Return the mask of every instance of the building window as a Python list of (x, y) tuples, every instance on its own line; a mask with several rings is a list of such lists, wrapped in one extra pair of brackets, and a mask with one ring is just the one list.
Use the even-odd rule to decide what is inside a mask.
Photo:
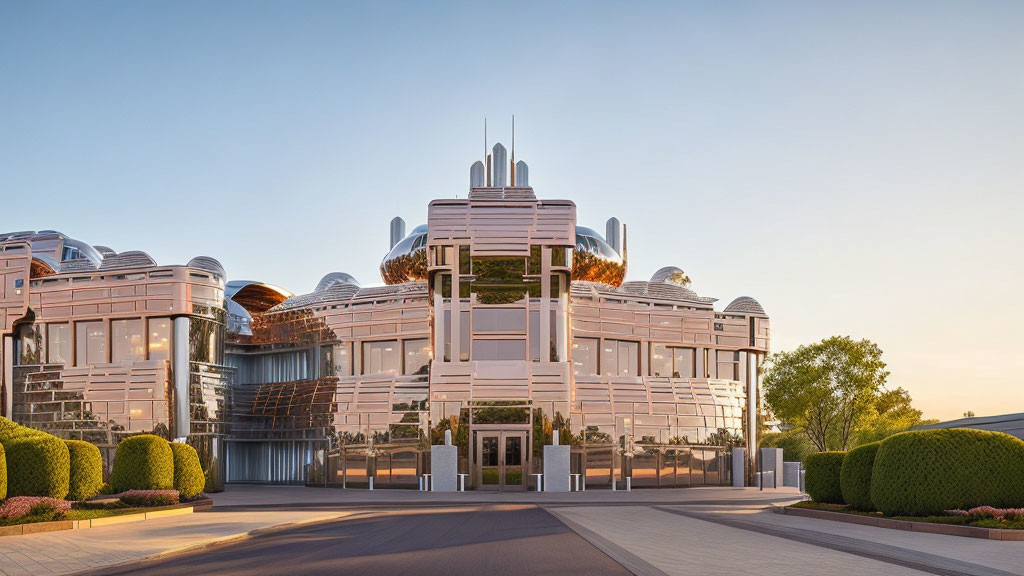
[(19, 327), (18, 332), (18, 363), (22, 365), (41, 364), (43, 361), (42, 355), (43, 351), (43, 336), (42, 325), (38, 326), (31, 324), (26, 324)]
[(171, 331), (172, 320), (169, 318), (152, 318), (148, 320), (149, 325), (148, 346), (150, 360), (170, 360)]
[(524, 333), (526, 329), (526, 314), (523, 308), (482, 308), (478, 307), (473, 310), (473, 327), (476, 333), (487, 332)]
[(143, 321), (139, 319), (132, 319), (128, 320), (111, 320), (111, 350), (113, 363), (126, 363), (145, 359), (146, 351), (146, 341), (143, 331)]
[(350, 361), (351, 361), (349, 350), (350, 346), (348, 342), (341, 344), (334, 344), (332, 357), (333, 363), (333, 375), (337, 377), (342, 377), (351, 375)]
[(652, 344), (650, 370), (652, 376), (679, 378), (694, 378), (695, 354), (694, 348), (672, 347), (659, 344)]
[(105, 324), (101, 321), (93, 321), (76, 323), (76, 366), (84, 366), (107, 363), (107, 337)]
[(601, 358), (602, 372), (608, 376), (639, 376), (639, 343), (633, 341), (605, 340)]
[(48, 362), (55, 364), (63, 364), (68, 367), (71, 363), (71, 333), (69, 324), (51, 324), (47, 325), (47, 334)]
[(189, 325), (190, 331), (189, 335), (190, 361), (214, 364), (220, 364), (223, 357), (223, 341), (224, 325), (207, 319), (191, 316)]
[(598, 340), (591, 338), (575, 338), (573, 342), (572, 358), (574, 374), (588, 376), (598, 375)]
[(429, 339), (417, 339), (403, 341), (404, 350), (405, 354), (404, 359), (404, 375), (424, 375), (428, 374), (431, 352)]
[(395, 374), (399, 373), (399, 364), (400, 360), (397, 341), (392, 340), (388, 341), (363, 342), (363, 374), (379, 374), (388, 373)]
[(509, 361), (518, 360), (522, 361), (526, 360), (526, 341), (523, 339), (501, 339), (499, 340), (474, 340), (473, 345), (472, 358), (477, 361)]
[(722, 379), (735, 380), (739, 380), (739, 352), (731, 351), (716, 351), (717, 367), (717, 378)]

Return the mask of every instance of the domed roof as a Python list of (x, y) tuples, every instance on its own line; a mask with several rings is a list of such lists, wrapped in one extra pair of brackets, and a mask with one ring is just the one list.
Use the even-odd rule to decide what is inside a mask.
[(422, 281), (427, 279), (427, 237), (428, 229), (426, 225), (416, 227), (403, 239), (395, 245), (382, 261), (380, 268), (382, 278), (386, 284), (400, 284), (411, 281)]
[(729, 312), (760, 315), (767, 316), (765, 311), (758, 301), (750, 297), (743, 296), (735, 299), (724, 309), (724, 312)]
[(204, 256), (197, 256), (189, 261), (186, 266), (189, 267), (205, 270), (213, 273), (224, 279), (227, 277), (224, 269), (220, 262), (212, 257)]
[(651, 276), (650, 283), (669, 283), (688, 288), (691, 284), (691, 280), (687, 274), (680, 268), (672, 266), (668, 266), (660, 269)]
[(626, 262), (597, 232), (587, 227), (577, 226), (575, 230), (576, 234), (576, 244), (573, 256), (573, 263), (572, 280), (598, 282), (615, 286), (620, 286), (625, 278), (626, 268)]
[(346, 273), (340, 272), (331, 272), (322, 278), (314, 290), (314, 292), (322, 292), (334, 286), (341, 285), (349, 285), (359, 287), (359, 282), (352, 276)]

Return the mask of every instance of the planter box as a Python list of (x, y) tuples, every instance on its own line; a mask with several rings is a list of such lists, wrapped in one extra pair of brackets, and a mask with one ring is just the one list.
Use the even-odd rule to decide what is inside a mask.
[(213, 504), (213, 500), (208, 498), (171, 506), (159, 507), (150, 510), (129, 514), (124, 514), (85, 520), (63, 520), (48, 522), (41, 522), (0, 527), (0, 537), (78, 529), (84, 529), (117, 524), (141, 521), (164, 517), (190, 514), (194, 512), (209, 511)]

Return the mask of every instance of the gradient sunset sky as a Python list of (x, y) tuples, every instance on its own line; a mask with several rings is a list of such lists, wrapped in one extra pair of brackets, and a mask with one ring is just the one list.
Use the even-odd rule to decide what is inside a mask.
[(892, 386), (905, 386), (928, 418), (952, 419), (971, 409), (979, 415), (1024, 412), (1024, 38), (1024, 2), (477, 2), (436, 4), (423, 2), (5, 2), (0, 10), (0, 231), (55, 229), (93, 244), (146, 251), (161, 263), (183, 263), (199, 253), (220, 259), (232, 279), (258, 279), (306, 293), (329, 271), (346, 271), (366, 285), (381, 283), (377, 267), (386, 252), (389, 220), (398, 214), (412, 227), (424, 223), (429, 200), (467, 194), (469, 165), (483, 155), (482, 118), (489, 118), (490, 140), (510, 143), (509, 117), (516, 114), (516, 156), (530, 164), (531, 182), (540, 198), (566, 198), (577, 202), (579, 224), (602, 230), (612, 215), (628, 224), (629, 279), (647, 279), (660, 266), (677, 265), (689, 273), (699, 294), (720, 298), (719, 309), (739, 295), (755, 296), (772, 316), (772, 349), (783, 350), (839, 333), (874, 340), (884, 349)]

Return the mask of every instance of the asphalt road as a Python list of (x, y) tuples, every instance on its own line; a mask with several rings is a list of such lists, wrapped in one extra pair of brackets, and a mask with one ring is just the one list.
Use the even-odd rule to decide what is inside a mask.
[(630, 575), (628, 571), (540, 508), (530, 505), (482, 505), (473, 507), (417, 508), (398, 510), (362, 511), (354, 517), (268, 533), (235, 544), (157, 561), (104, 570), (107, 575), (136, 574), (159, 575), (203, 574), (232, 575), (336, 575), (343, 574), (404, 575), (442, 575), (469, 574), (491, 576), (519, 574), (568, 576), (573, 575)]

